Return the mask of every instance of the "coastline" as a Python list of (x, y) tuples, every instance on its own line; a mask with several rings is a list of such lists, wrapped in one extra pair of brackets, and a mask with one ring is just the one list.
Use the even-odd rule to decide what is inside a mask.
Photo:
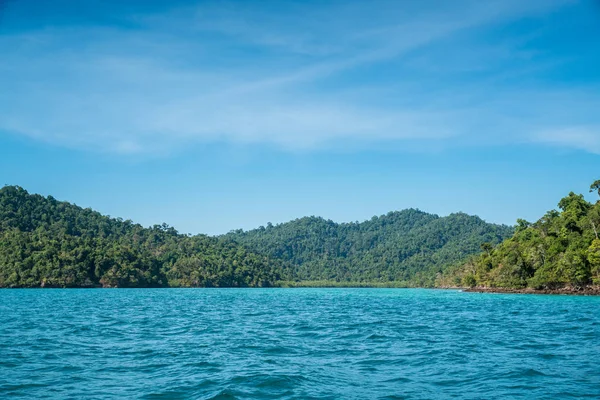
[(155, 286), (126, 287), (92, 286), (80, 286), (62, 287), (58, 286), (12, 287), (0, 287), (0, 290), (5, 289), (29, 289), (33, 290), (46, 289), (160, 289), (272, 289), (298, 289), (302, 288), (325, 289), (330, 288), (348, 289), (352, 288), (361, 289), (415, 289), (448, 290), (458, 291), (468, 293), (522, 294), (545, 295), (566, 295), (589, 296), (600, 296), (600, 286), (574, 287), (565, 287), (557, 289), (542, 289), (524, 288), (520, 289), (508, 288), (472, 287), (444, 286), (435, 287), (417, 286), (410, 286), (406, 285), (389, 283), (385, 284), (379, 283), (374, 284), (351, 282), (346, 283), (316, 282), (296, 282), (296, 285), (289, 285), (257, 286), (253, 286), (191, 287), (183, 286), (175, 287), (163, 286), (159, 287)]
[(537, 294), (560, 295), (598, 296), (600, 296), (600, 286), (588, 286), (586, 287), (565, 287), (557, 289), (541, 289), (525, 288), (521, 289), (503, 288), (476, 287), (470, 288), (463, 288), (462, 291), (472, 293), (487, 293), (510, 294)]

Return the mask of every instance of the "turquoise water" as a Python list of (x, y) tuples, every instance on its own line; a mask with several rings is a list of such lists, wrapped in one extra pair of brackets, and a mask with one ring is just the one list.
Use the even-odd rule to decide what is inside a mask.
[(233, 399), (446, 399), (533, 399), (600, 398), (600, 297), (588, 297), (478, 294), (452, 291), (393, 289), (182, 289), (100, 290), (0, 290), (0, 397), (46, 398)]

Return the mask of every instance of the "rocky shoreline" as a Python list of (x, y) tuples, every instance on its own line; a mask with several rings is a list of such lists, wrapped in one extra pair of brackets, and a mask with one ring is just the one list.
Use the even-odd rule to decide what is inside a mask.
[(525, 288), (521, 289), (501, 288), (477, 287), (461, 289), (465, 292), (480, 293), (493, 293), (516, 294), (541, 294), (564, 295), (600, 296), (600, 286), (588, 286), (586, 287), (565, 287), (557, 289), (541, 289)]

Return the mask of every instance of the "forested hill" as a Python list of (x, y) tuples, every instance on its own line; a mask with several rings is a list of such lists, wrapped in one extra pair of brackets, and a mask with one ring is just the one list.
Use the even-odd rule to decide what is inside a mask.
[(282, 279), (282, 263), (251, 252), (230, 240), (199, 235), (191, 236), (178, 234), (176, 230), (165, 225), (146, 228), (128, 221), (106, 217), (99, 213), (48, 197), (28, 194), (24, 189), (14, 186), (6, 186), (0, 190), (0, 287), (91, 287), (96, 286), (123, 287), (200, 286), (270, 286)]
[(271, 225), (247, 232), (237, 231), (218, 237), (183, 235), (165, 224), (146, 228), (127, 220), (111, 218), (94, 211), (48, 197), (32, 194), (17, 186), (6, 186), (0, 190), (0, 287), (249, 287), (304, 283), (349, 284), (409, 286), (431, 286), (436, 278), (446, 267), (480, 251), (482, 242), (497, 243), (512, 234), (512, 227), (489, 224), (476, 217), (460, 213), (443, 218), (416, 210), (395, 212), (360, 223), (336, 223), (311, 216), (276, 226)]
[(498, 243), (511, 235), (514, 230), (510, 227), (486, 223), (479, 218), (461, 213), (441, 217), (412, 209), (386, 214), (361, 223), (337, 223), (317, 217), (307, 217), (274, 226), (270, 224), (265, 227), (249, 231), (233, 231), (226, 236), (259, 253), (288, 262), (294, 267), (295, 280), (306, 281), (366, 282), (378, 283), (393, 282), (400, 285), (417, 286), (433, 286), (436, 275), (442, 272), (447, 266), (479, 252), (482, 242)]
[[(438, 283), (442, 285), (459, 285), (486, 288), (493, 288), (553, 290), (567, 288), (581, 289), (593, 285), (600, 285), (600, 202), (588, 203), (583, 196), (572, 192), (558, 203), (559, 210), (551, 210), (535, 223), (519, 220), (514, 236), (495, 247), (488, 245), (483, 245), (483, 253), (457, 269), (450, 269)], [(600, 196), (600, 180), (591, 185), (590, 192), (597, 192)]]

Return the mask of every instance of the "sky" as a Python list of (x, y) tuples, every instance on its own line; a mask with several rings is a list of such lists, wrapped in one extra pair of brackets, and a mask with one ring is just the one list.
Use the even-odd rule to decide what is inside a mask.
[(279, 1), (37, 0), (0, 0), (0, 185), (8, 184), (147, 225), (166, 222), (183, 233), (219, 234), (314, 215), (340, 222), (357, 221), (410, 207), (441, 215), (462, 211), (495, 223), (514, 224), (517, 218), (536, 220), (571, 191), (588, 194), (589, 184), (600, 176), (600, 2), (592, 0), (465, 0)]

